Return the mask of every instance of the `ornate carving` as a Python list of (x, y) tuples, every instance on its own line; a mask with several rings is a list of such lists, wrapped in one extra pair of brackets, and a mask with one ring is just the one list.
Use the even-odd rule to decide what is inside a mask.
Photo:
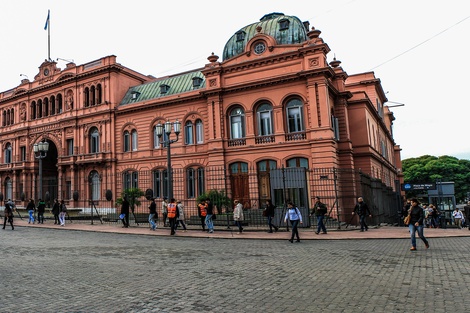
[(211, 87), (216, 87), (217, 85), (217, 79), (210, 79), (209, 84)]
[(319, 67), (319, 58), (317, 57), (318, 58), (313, 58), (309, 60), (309, 66), (312, 67)]

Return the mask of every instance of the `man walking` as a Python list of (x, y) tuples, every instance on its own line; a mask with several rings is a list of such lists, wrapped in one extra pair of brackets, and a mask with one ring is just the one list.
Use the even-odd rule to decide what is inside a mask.
[(371, 217), (372, 216), (368, 207), (366, 203), (364, 202), (362, 197), (357, 198), (357, 203), (352, 214), (356, 214), (359, 216), (360, 220), (361, 231), (362, 233), (365, 229), (367, 232), (368, 228), (368, 227), (366, 223), (366, 218), (367, 216)]
[(324, 224), (324, 216), (327, 212), (327, 208), (325, 204), (321, 202), (320, 203), (320, 199), (317, 195), (315, 198), (315, 204), (310, 215), (310, 216), (314, 214), (317, 219), (317, 231), (315, 232), (318, 236), (321, 230), (323, 234), (327, 234), (327, 232), (326, 228)]

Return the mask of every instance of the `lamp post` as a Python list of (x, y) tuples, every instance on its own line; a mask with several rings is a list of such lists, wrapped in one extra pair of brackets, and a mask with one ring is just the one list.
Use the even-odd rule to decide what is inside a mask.
[(44, 159), (47, 155), (47, 154), (49, 147), (49, 143), (45, 140), (33, 145), (33, 149), (35, 154), (35, 158), (39, 159), (39, 184), (38, 199), (42, 199), (43, 184), (42, 169), (42, 159)]
[[(167, 175), (168, 179), (167, 190), (168, 198), (169, 200), (173, 198), (173, 185), (172, 180), (171, 157), (171, 144), (178, 141), (179, 136), (181, 129), (181, 123), (177, 120), (173, 123), (167, 120), (164, 125), (159, 122), (156, 126), (156, 133), (160, 141), (162, 136), (164, 131), (166, 135), (166, 140), (160, 142), (163, 147), (164, 145), (167, 149)], [(172, 127), (173, 125), (173, 130), (176, 135), (176, 139), (171, 140), (170, 135), (172, 131)]]

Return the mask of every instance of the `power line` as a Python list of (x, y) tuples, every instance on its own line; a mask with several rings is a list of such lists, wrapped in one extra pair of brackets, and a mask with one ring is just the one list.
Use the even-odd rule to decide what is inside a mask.
[(414, 46), (403, 52), (388, 60), (370, 69), (371, 70), (373, 70), (397, 58), (409, 52), (422, 45), (440, 35), (452, 28), (456, 26), (461, 23), (470, 18), (470, 16), (467, 16), (467, 17), (463, 19), (449, 27), (436, 34), (420, 43)]

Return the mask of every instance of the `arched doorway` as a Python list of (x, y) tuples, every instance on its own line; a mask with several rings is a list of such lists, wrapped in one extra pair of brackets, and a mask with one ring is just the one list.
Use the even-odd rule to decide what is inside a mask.
[[(58, 152), (57, 147), (54, 142), (50, 140), (46, 140), (49, 144), (49, 148), (46, 157), (42, 159), (43, 175), (43, 187), (42, 194), (47, 206), (53, 203), (54, 199), (58, 197), (58, 170), (57, 166), (58, 156)], [(39, 186), (39, 184), (36, 185)]]

